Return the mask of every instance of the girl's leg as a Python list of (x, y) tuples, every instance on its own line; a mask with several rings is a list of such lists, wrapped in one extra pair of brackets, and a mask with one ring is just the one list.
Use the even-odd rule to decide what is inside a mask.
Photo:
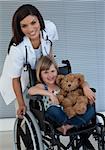
[(62, 126), (57, 128), (57, 130), (61, 132), (65, 135), (66, 135), (66, 132), (70, 129), (74, 127), (75, 126), (68, 124), (64, 124), (66, 125), (62, 125)]
[(45, 114), (45, 117), (56, 123), (56, 126), (57, 130), (61, 132), (65, 135), (67, 131), (68, 130), (73, 127), (71, 126), (73, 125), (67, 124), (66, 123), (68, 118), (66, 114), (64, 112), (61, 107), (53, 106), (51, 106), (51, 108), (50, 106)]
[(93, 118), (95, 114), (95, 110), (93, 105), (88, 105), (88, 107), (86, 113), (82, 115), (78, 115), (69, 119), (68, 119), (67, 123), (71, 124), (75, 126), (80, 127), (82, 125), (88, 124), (92, 118)]
[(45, 118), (51, 119), (51, 120), (55, 122), (60, 126), (67, 121), (67, 116), (64, 112), (61, 107), (55, 106), (50, 106), (47, 110), (45, 114)]

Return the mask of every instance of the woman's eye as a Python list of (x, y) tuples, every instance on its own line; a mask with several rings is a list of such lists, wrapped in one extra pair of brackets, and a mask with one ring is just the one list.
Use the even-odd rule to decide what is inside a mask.
[(21, 25), (21, 28), (24, 28), (28, 25)]
[(31, 25), (32, 23), (32, 25), (36, 24), (36, 21), (32, 21)]

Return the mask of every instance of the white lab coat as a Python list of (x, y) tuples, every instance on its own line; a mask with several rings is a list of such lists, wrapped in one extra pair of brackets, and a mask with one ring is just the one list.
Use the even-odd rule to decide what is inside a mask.
[[(0, 91), (2, 96), (4, 100), (7, 105), (11, 103), (12, 101), (16, 99), (15, 93), (14, 93), (12, 85), (12, 78), (20, 77), (21, 76), (22, 91), (24, 92), (29, 81), (28, 78), (28, 72), (23, 70), (23, 66), (26, 60), (26, 53), (25, 46), (27, 47), (28, 57), (28, 63), (32, 66), (30, 67), (35, 68), (36, 57), (35, 52), (30, 41), (28, 37), (24, 37), (24, 39), (20, 44), (16, 46), (12, 45), (9, 53), (6, 57), (4, 64), (4, 65), (1, 77), (0, 78)], [(43, 31), (43, 37), (45, 38), (42, 38), (42, 33), (40, 33), (41, 37), (41, 43), (42, 51), (42, 55), (48, 55), (50, 51), (50, 42), (48, 41), (46, 41), (47, 35), (50, 41), (51, 39), (52, 43), (53, 41), (58, 39), (58, 36), (55, 24), (53, 22), (49, 21), (45, 21), (45, 31)]]

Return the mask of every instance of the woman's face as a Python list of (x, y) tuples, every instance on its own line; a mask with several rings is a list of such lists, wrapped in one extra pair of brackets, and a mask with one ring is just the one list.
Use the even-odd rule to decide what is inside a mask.
[(40, 24), (38, 18), (35, 16), (29, 15), (26, 17), (21, 21), (20, 20), (20, 25), (21, 29), (25, 36), (30, 37), (28, 38), (32, 41), (39, 39), (40, 31)]
[(45, 70), (41, 71), (41, 77), (44, 83), (48, 85), (51, 84), (49, 85), (54, 84), (55, 84), (56, 79), (57, 75), (57, 71), (54, 65), (52, 64), (48, 70)]

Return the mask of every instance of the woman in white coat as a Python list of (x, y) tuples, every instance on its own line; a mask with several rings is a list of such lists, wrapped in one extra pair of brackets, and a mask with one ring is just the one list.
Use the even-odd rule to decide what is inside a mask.
[[(53, 56), (52, 53), (52, 45), (53, 41), (58, 39), (58, 36), (55, 24), (53, 22), (49, 21), (44, 21), (42, 16), (37, 8), (29, 4), (24, 4), (18, 8), (14, 14), (12, 21), (12, 26), (13, 36), (10, 42), (8, 50), (8, 54), (6, 57), (2, 74), (0, 78), (0, 90), (1, 94), (7, 105), (11, 103), (13, 100), (17, 99), (18, 104), (17, 115), (20, 116), (24, 114), (26, 110), (26, 105), (23, 97), (23, 93), (26, 88), (28, 81), (27, 72), (23, 72), (24, 65), (26, 61), (26, 49), (27, 51), (27, 61), (31, 66), (34, 69), (39, 58), (43, 55), (48, 55)], [(89, 88), (87, 84), (86, 83), (83, 87), (85, 95), (87, 95), (90, 99), (94, 99), (95, 95), (94, 94)]]

